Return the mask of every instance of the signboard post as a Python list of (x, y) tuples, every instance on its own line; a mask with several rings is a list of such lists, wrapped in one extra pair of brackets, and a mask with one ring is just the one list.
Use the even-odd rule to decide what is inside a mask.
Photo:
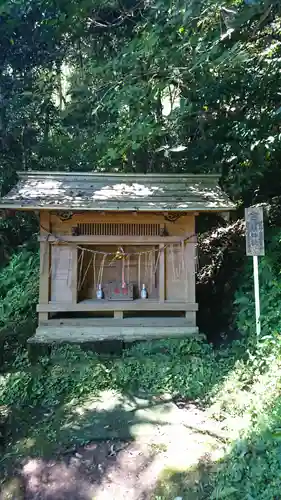
[(245, 209), (246, 231), (246, 254), (253, 257), (254, 286), (255, 300), (256, 328), (256, 333), (258, 337), (261, 333), (260, 314), (260, 303), (259, 284), (258, 261), (258, 256), (262, 256), (265, 254), (264, 245), (264, 235), (263, 212), (263, 207), (252, 207)]

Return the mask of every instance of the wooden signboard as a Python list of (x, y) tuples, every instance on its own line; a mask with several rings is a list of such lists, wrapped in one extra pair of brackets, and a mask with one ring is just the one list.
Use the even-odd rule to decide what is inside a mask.
[(258, 257), (265, 255), (264, 242), (263, 207), (250, 207), (245, 209), (246, 231), (246, 254), (253, 257), (254, 290), (255, 298), (256, 333), (258, 337), (261, 333), (260, 308), (259, 280)]
[(246, 254), (249, 256), (262, 256), (265, 254), (264, 245), (264, 235), (263, 212), (263, 207), (250, 207), (245, 209), (246, 231)]

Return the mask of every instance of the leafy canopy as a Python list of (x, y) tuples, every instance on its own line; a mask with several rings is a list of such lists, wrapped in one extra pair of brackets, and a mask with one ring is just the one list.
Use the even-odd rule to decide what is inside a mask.
[(38, 0), (2, 2), (0, 13), (0, 60), (1, 64), (0, 89), (1, 108), (0, 117), (1, 176), (4, 190), (14, 181), (16, 170), (29, 168), (70, 170), (115, 169), (127, 171), (168, 171), (219, 172), (226, 187), (235, 198), (249, 202), (276, 194), (276, 182), (271, 181), (279, 175), (280, 137), (280, 5), (278, 1), (236, 0), (221, 2), (210, 0), (160, 0), (90, 1), (54, 2)]

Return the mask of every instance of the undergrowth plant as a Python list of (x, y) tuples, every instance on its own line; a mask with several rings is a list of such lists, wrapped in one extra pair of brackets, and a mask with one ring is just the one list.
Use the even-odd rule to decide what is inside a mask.
[[(281, 235), (280, 231), (276, 230), (268, 236), (266, 256), (260, 259), (260, 287), (262, 335), (257, 339), (255, 329), (255, 312), (252, 261), (247, 264), (235, 297), (235, 306), (236, 310), (235, 325), (240, 333), (240, 339), (225, 347), (221, 347), (214, 355), (216, 361), (212, 373), (213, 382), (208, 389), (207, 399), (210, 403), (208, 410), (209, 416), (223, 422), (223, 427), (227, 431), (229, 440), (225, 455), (218, 462), (206, 464), (203, 478), (198, 469), (180, 474), (181, 487), (180, 492), (182, 498), (193, 498), (190, 494), (189, 484), (192, 473), (200, 477), (200, 484), (196, 483), (196, 500), (276, 500), (280, 499), (281, 483), (281, 367), (281, 326), (279, 305), (281, 301), (281, 279), (280, 275), (281, 253), (280, 249)], [(174, 488), (178, 493), (179, 474), (173, 474), (164, 486), (161, 500), (168, 500)], [(209, 363), (209, 356), (204, 359)]]
[(39, 366), (32, 366), (28, 358), (27, 353), (19, 354), (14, 361), (12, 366), (13, 370), (8, 375), (4, 375), (0, 379), (0, 399), (4, 404), (16, 406), (20, 406), (24, 405), (54, 407), (62, 402), (64, 403), (73, 398), (80, 399), (86, 394), (95, 393), (110, 385), (110, 369), (92, 353), (87, 353), (78, 348), (73, 348), (66, 347), (64, 348), (54, 349), (49, 357), (44, 357), (40, 359)]
[[(17, 421), (20, 421), (25, 437), (19, 438), (18, 431), (13, 432), (6, 449), (7, 457), (14, 456), (18, 459), (31, 453), (29, 442), (33, 442), (32, 448), (34, 455), (47, 446), (54, 448), (70, 445), (69, 443), (83, 444), (87, 441), (90, 412), (84, 409), (91, 406), (92, 399), (99, 398), (100, 391), (109, 389), (128, 396), (143, 394), (147, 397), (168, 394), (175, 397), (204, 399), (210, 388), (215, 370), (215, 355), (211, 348), (203, 341), (188, 339), (186, 340), (170, 340), (139, 345), (127, 350), (120, 359), (102, 359), (92, 352), (87, 352), (77, 347), (63, 347), (53, 348), (51, 356), (40, 358), (36, 365), (31, 365), (26, 352), (19, 353), (10, 367), (9, 371), (0, 376), (0, 402), (9, 408)], [(37, 423), (30, 426), (31, 421)], [(23, 422), (27, 422), (25, 428)]]
[(33, 321), (35, 325), (36, 313), (36, 305), (38, 301), (38, 297), (39, 283), (38, 279), (39, 261), (39, 256), (37, 250), (32, 250), (24, 249), (14, 254), (7, 266), (3, 268), (0, 274), (0, 338), (2, 334), (20, 333), (25, 323), (28, 323), (29, 327)]
[(213, 376), (215, 372), (215, 355), (213, 349), (205, 342), (194, 339), (180, 340), (168, 340), (163, 340), (138, 344), (125, 352), (121, 360), (116, 363), (113, 375), (115, 384), (121, 389), (126, 386), (132, 390), (143, 390), (152, 393), (168, 393), (191, 399), (202, 398), (207, 394), (210, 387), (213, 382)]
[(169, 392), (171, 395), (189, 398), (203, 398), (207, 393), (213, 380), (213, 373), (215, 373), (215, 356), (212, 348), (202, 341), (192, 339), (190, 340), (169, 340), (139, 345), (127, 350), (119, 360), (103, 360), (93, 353), (84, 351), (77, 347), (65, 347), (53, 348), (51, 355), (40, 359), (38, 365), (32, 367), (26, 353), (19, 354), (14, 361), (10, 373), (2, 376), (0, 387), (0, 398), (3, 403), (10, 405), (22, 405), (26, 404), (55, 406), (63, 399), (82, 398), (106, 388), (116, 389), (122, 392), (133, 392), (144, 391), (151, 394), (161, 394)]
[(213, 392), (211, 412), (216, 418), (224, 419), (229, 428), (230, 435), (236, 438), (228, 453), (215, 468), (215, 472), (210, 475), (210, 483), (212, 487), (211, 499), (248, 500), (274, 500), (279, 498), (281, 489), (280, 433), (281, 423), (281, 325), (280, 314), (281, 284), (280, 271), (281, 253), (280, 249), (281, 233), (275, 230), (270, 236), (266, 256), (260, 261), (260, 289), (262, 334), (257, 340), (255, 332), (255, 315), (251, 264), (246, 267), (243, 281), (236, 295), (236, 321), (242, 336), (239, 342), (232, 345), (228, 351), (228, 358), (233, 349), (244, 350), (244, 355), (237, 359), (233, 368)]

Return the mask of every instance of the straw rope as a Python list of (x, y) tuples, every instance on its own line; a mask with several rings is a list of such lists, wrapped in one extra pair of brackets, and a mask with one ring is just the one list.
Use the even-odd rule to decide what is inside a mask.
[[(144, 258), (144, 282), (149, 281), (149, 292), (151, 293), (153, 284), (152, 282), (158, 268), (160, 256), (162, 251), (168, 250), (168, 254), (171, 260), (173, 281), (178, 281), (185, 269), (185, 247), (186, 243), (192, 243), (196, 245), (198, 243), (190, 240), (197, 235), (193, 234), (178, 242), (176, 245), (169, 243), (161, 247), (155, 246), (151, 249), (147, 250), (130, 252), (125, 251), (120, 245), (115, 252), (106, 252), (85, 247), (78, 245), (74, 245), (80, 252), (77, 264), (78, 270), (78, 290), (81, 290), (91, 266), (93, 266), (94, 280), (94, 284), (95, 290), (102, 282), (106, 259), (109, 258), (108, 266), (111, 266), (117, 260), (122, 260), (122, 283), (123, 285), (127, 274), (127, 282), (130, 283), (130, 265), (131, 257), (137, 256), (138, 282), (139, 294), (141, 291), (141, 271), (142, 255)], [(55, 238), (55, 243), (73, 246), (73, 244), (62, 238), (54, 235), (41, 226), (47, 235), (47, 242), (51, 236)], [(89, 252), (91, 255), (85, 271), (83, 274), (83, 265), (85, 252)], [(176, 266), (175, 257), (176, 248), (180, 249), (182, 258), (180, 263)], [(98, 255), (102, 255), (101, 263), (97, 274), (96, 263)], [(51, 275), (53, 271), (51, 262), (49, 274)], [(44, 265), (45, 255), (43, 255), (43, 267)], [(56, 268), (58, 263), (54, 262)], [(196, 258), (196, 264), (199, 258)]]

